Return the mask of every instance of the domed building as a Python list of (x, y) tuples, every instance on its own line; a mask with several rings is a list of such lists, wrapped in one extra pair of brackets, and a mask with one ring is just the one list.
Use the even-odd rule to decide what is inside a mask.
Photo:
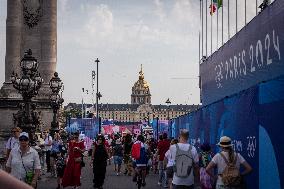
[[(175, 118), (188, 113), (195, 110), (199, 108), (199, 105), (184, 105), (180, 104), (172, 105), (174, 104), (168, 105), (151, 105), (151, 97), (150, 88), (148, 82), (145, 80), (143, 70), (141, 64), (141, 68), (139, 72), (139, 78), (134, 84), (132, 88), (131, 99), (131, 104), (114, 104), (102, 103), (98, 105), (99, 111), (99, 115), (103, 120), (107, 120), (111, 119), (120, 122), (142, 122), (147, 120), (151, 120), (154, 118), (159, 118), (159, 120), (165, 120)], [(82, 104), (69, 103), (65, 108), (65, 110), (77, 109), (79, 111), (82, 109)], [(93, 113), (93, 115), (97, 115), (93, 111), (94, 109), (92, 104), (86, 104), (83, 107), (87, 108), (85, 111), (88, 116), (88, 113)]]
[(144, 75), (142, 67), (142, 65), (141, 64), (141, 69), (139, 73), (139, 77), (138, 82), (137, 80), (132, 88), (131, 100), (131, 104), (140, 104), (138, 105), (145, 104), (151, 104), (151, 96), (150, 92), (149, 85), (144, 79)]

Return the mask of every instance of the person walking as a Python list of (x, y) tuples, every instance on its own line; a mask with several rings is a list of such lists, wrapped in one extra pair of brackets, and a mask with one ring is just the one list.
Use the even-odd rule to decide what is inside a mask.
[(56, 165), (57, 153), (60, 152), (61, 147), (63, 143), (59, 134), (60, 133), (55, 133), (54, 136), (54, 140), (52, 141), (51, 154), (51, 162), (50, 160), (51, 168), (51, 175), (54, 177), (56, 177)]
[(131, 176), (132, 170), (132, 166), (131, 151), (133, 143), (132, 140), (132, 136), (128, 133), (125, 137), (124, 143), (123, 146), (123, 152), (124, 158), (123, 156), (125, 170), (124, 172), (125, 176), (127, 173), (130, 177)]
[(97, 138), (97, 142), (95, 143), (94, 148), (92, 152), (92, 161), (91, 163), (93, 167), (93, 171), (94, 177), (93, 181), (94, 185), (94, 188), (101, 189), (103, 188), (104, 181), (105, 179), (106, 169), (107, 165), (108, 155), (105, 145), (105, 140), (104, 136), (100, 135)]
[(113, 150), (114, 164), (117, 177), (121, 172), (121, 167), (123, 156), (123, 149), (120, 139), (117, 139), (116, 141), (116, 145), (115, 145)]
[[(173, 168), (174, 162), (172, 157), (171, 156), (170, 150), (169, 150), (165, 153), (164, 164), (164, 170), (166, 170), (166, 174), (167, 174), (166, 178), (169, 180), (167, 180), (168, 186), (171, 189), (172, 189), (172, 184), (173, 172)], [(172, 139), (171, 144), (172, 145), (174, 145), (178, 143), (178, 140), (176, 139)]]
[(21, 132), (21, 129), (18, 127), (14, 127), (11, 131), (12, 135), (8, 140), (5, 147), (6, 147), (6, 159), (8, 159), (10, 153), (13, 148), (18, 148), (19, 146), (19, 136)]
[(142, 185), (143, 187), (146, 186), (146, 179), (147, 171), (148, 159), (149, 161), (148, 155), (150, 154), (150, 150), (149, 150), (147, 145), (143, 142), (145, 142), (144, 136), (142, 135), (138, 135), (137, 140), (132, 146), (131, 155), (134, 160), (134, 173), (133, 182), (136, 182), (137, 180), (138, 175), (141, 171), (142, 181)]
[(162, 137), (157, 146), (158, 162), (159, 178), (158, 185), (162, 185), (163, 187), (167, 187), (168, 183), (167, 184), (166, 171), (164, 169), (164, 160), (165, 154), (168, 150), (170, 146), (170, 142), (167, 137), (167, 133), (163, 133)]
[(212, 160), (213, 154), (211, 151), (211, 148), (209, 143), (203, 143), (200, 147), (201, 150), (199, 154), (199, 159), (200, 175), (200, 179), (201, 189), (212, 189), (213, 187), (214, 179), (211, 178), (210, 175), (207, 174), (206, 169), (206, 168), (211, 160)]
[(37, 181), (40, 173), (41, 167), (38, 153), (36, 150), (29, 146), (29, 134), (25, 132), (21, 132), (19, 136), (20, 146), (17, 148), (13, 148), (10, 153), (6, 165), (6, 171), (18, 179), (25, 182), (30, 185), (35, 189), (37, 185)]
[(49, 173), (51, 171), (51, 167), (50, 160), (51, 155), (52, 141), (52, 137), (50, 135), (48, 130), (45, 130), (43, 133), (44, 141), (45, 151), (44, 149), (46, 157), (45, 159), (46, 159), (47, 172)]
[(68, 158), (67, 163), (65, 168), (64, 173), (62, 180), (62, 185), (63, 187), (72, 186), (75, 188), (79, 187), (81, 184), (80, 180), (81, 172), (82, 155), (85, 150), (84, 141), (80, 141), (79, 138), (79, 132), (75, 132), (77, 133), (74, 133), (74, 139), (69, 141)]
[(56, 165), (57, 181), (57, 188), (55, 189), (61, 189), (62, 187), (62, 180), (64, 173), (65, 165), (66, 167), (65, 160), (63, 154), (59, 151), (57, 152)]
[[(227, 136), (222, 136), (224, 137), (221, 137), (219, 142), (217, 145), (221, 148), (221, 152), (216, 154), (212, 159), (212, 160), (206, 168), (206, 172), (213, 178), (214, 178), (214, 174), (212, 172), (215, 167), (217, 167), (217, 171), (218, 175), (217, 176), (216, 189), (241, 189), (242, 187), (242, 177), (250, 173), (252, 170), (251, 166), (248, 163), (242, 156), (241, 154), (234, 152), (232, 143), (231, 139)], [(227, 174), (229, 170), (228, 169), (227, 170), (229, 163), (232, 171), (234, 168), (234, 174), (230, 174), (232, 179), (226, 179), (228, 178), (228, 174)], [(241, 173), (239, 172), (241, 164), (244, 168), (244, 171)], [(230, 181), (235, 181), (233, 182)]]
[(171, 156), (174, 163), (173, 168), (174, 173), (172, 182), (173, 186), (173, 189), (192, 189), (195, 187), (199, 187), (199, 168), (198, 164), (199, 160), (198, 154), (196, 148), (188, 143), (189, 135), (189, 131), (185, 129), (180, 130), (179, 142), (175, 145), (171, 145), (170, 148), (170, 156)]

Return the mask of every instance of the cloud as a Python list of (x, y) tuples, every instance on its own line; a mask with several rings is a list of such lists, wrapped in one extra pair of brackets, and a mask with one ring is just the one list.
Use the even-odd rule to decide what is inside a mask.
[(113, 15), (108, 6), (103, 4), (100, 4), (102, 5), (96, 6), (93, 10), (92, 6), (90, 7), (86, 10), (88, 13), (88, 17), (90, 18), (85, 26), (85, 29), (90, 35), (95, 36), (98, 38), (105, 38), (113, 34), (114, 30), (113, 23)]
[[(88, 83), (88, 76), (85, 76), (93, 67), (89, 66), (92, 57), (101, 57), (103, 63), (100, 69), (108, 68), (102, 73), (127, 73), (128, 79), (122, 79), (109, 77), (104, 79), (102, 85), (104, 93), (104, 99), (110, 102), (128, 102), (129, 95), (131, 91), (131, 87), (137, 78), (137, 73), (142, 62), (145, 66), (146, 80), (150, 82), (152, 94), (156, 99), (163, 98), (158, 95), (161, 91), (167, 91), (168, 87), (172, 85), (174, 91), (189, 91), (188, 87), (182, 90), (176, 88), (176, 81), (167, 80), (170, 76), (168, 70), (172, 69), (172, 74), (177, 75), (181, 74), (186, 77), (187, 74), (192, 75), (192, 73), (187, 70), (198, 71), (198, 64), (192, 65), (197, 62), (198, 40), (196, 37), (196, 26), (199, 20), (195, 18), (198, 13), (198, 6), (188, 0), (171, 1), (170, 3), (160, 0), (155, 0), (151, 3), (138, 5), (134, 2), (126, 5), (119, 5), (108, 3), (89, 2), (85, 1), (76, 2), (70, 0), (66, 5), (66, 15), (60, 26), (58, 39), (61, 52), (59, 56), (60, 62), (80, 62), (80, 65), (70, 65), (70, 69), (65, 71), (67, 80), (72, 82), (73, 75), (80, 72), (85, 74), (81, 79), (81, 83)], [(76, 47), (76, 55), (73, 53), (69, 54), (69, 58), (63, 57), (63, 53), (70, 52), (69, 48)], [(111, 95), (111, 91), (117, 88), (116, 95)], [(126, 10), (121, 8), (125, 6), (128, 6)], [(177, 94), (170, 94), (174, 98)], [(76, 70), (71, 73), (71, 69)], [(156, 100), (155, 104), (161, 100)], [(166, 81), (168, 83), (161, 84)]]
[[(195, 19), (196, 15), (195, 10), (195, 4), (187, 0), (177, 1), (171, 9), (167, 10), (166, 9), (162, 1), (156, 0), (154, 2), (154, 12), (150, 12), (146, 10), (143, 12), (138, 12), (137, 15), (142, 15), (147, 14), (153, 19), (147, 19), (144, 17), (140, 18), (138, 21), (131, 17), (126, 20), (117, 15), (114, 16), (114, 11), (108, 5), (102, 4), (97, 5), (95, 4), (91, 5), (89, 4), (81, 5), (81, 9), (85, 12), (87, 20), (84, 25), (82, 33), (85, 35), (79, 35), (76, 41), (84, 48), (100, 48), (112, 46), (117, 46), (124, 50), (148, 46), (148, 47), (154, 44), (158, 45), (173, 46), (182, 49), (188, 48), (189, 44), (189, 36), (194, 34), (195, 28), (199, 19)], [(135, 11), (130, 12), (135, 14)]]
[(156, 7), (155, 14), (159, 17), (160, 21), (164, 21), (164, 20), (166, 16), (165, 12), (164, 11), (164, 5), (162, 1), (160, 0), (154, 0), (154, 3)]

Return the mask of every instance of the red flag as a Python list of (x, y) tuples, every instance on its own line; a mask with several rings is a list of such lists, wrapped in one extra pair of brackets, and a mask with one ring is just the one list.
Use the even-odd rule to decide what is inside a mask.
[(217, 12), (216, 11), (216, 5), (214, 3), (209, 6), (210, 10), (210, 14), (212, 17), (213, 13)]

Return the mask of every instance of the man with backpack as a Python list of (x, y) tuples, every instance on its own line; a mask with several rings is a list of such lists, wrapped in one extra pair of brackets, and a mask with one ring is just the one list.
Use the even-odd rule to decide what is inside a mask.
[(146, 176), (146, 170), (149, 158), (148, 156), (149, 154), (149, 150), (148, 146), (144, 143), (144, 138), (141, 134), (137, 137), (137, 141), (133, 144), (131, 152), (131, 155), (134, 160), (134, 164), (133, 167), (135, 171), (134, 177), (133, 178), (133, 182), (135, 182), (137, 181), (137, 177), (140, 171), (142, 174), (142, 186), (144, 187), (146, 184), (145, 180)]
[[(216, 189), (241, 189), (243, 183), (242, 178), (245, 174), (246, 175), (252, 171), (251, 167), (239, 153), (234, 152), (232, 145), (233, 147), (233, 145), (230, 138), (226, 136), (220, 137), (220, 141), (217, 145), (223, 150), (221, 152), (216, 154), (212, 159), (212, 160), (206, 168), (206, 172), (212, 177), (215, 177), (212, 173), (213, 168), (217, 166), (218, 172), (218, 177), (216, 185)], [(244, 166), (244, 170), (241, 174), (240, 172), (240, 165)]]
[[(173, 186), (173, 189), (193, 189), (195, 185), (199, 184), (199, 165), (198, 167), (199, 157), (195, 147), (189, 144), (188, 143), (189, 135), (189, 131), (185, 129), (184, 129), (180, 131), (179, 142), (179, 143), (170, 146), (170, 151), (172, 159), (174, 163), (173, 168), (174, 174), (172, 182)], [(197, 183), (195, 183), (195, 179)]]

